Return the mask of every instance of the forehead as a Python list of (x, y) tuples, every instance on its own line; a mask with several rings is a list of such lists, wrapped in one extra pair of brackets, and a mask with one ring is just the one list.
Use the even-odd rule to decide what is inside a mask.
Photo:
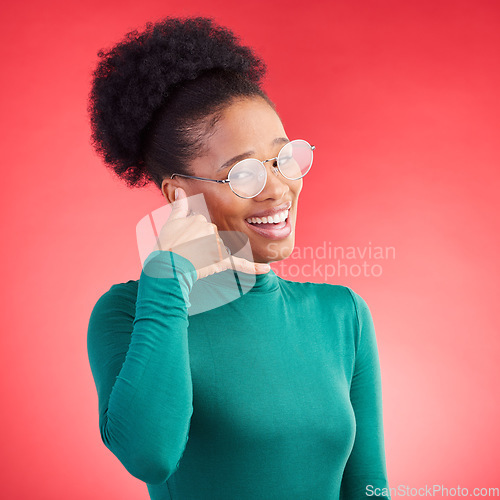
[(213, 153), (217, 155), (237, 154), (249, 150), (265, 153), (274, 138), (286, 136), (283, 125), (278, 115), (270, 105), (261, 97), (236, 100), (224, 110), (216, 126), (215, 131), (210, 137), (207, 144)]

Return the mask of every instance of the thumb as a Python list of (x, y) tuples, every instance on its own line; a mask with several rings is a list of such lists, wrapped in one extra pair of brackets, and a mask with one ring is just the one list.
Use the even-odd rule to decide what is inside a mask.
[(182, 218), (187, 216), (189, 209), (186, 193), (182, 188), (178, 187), (176, 190), (177, 196), (176, 200), (172, 204), (172, 211), (168, 219), (177, 219)]

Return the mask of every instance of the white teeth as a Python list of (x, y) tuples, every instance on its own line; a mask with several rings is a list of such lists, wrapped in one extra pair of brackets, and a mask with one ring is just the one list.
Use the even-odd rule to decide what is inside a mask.
[(258, 218), (260, 217), (255, 217), (247, 218), (246, 221), (250, 223), (255, 223), (259, 224), (266, 223), (278, 223), (283, 221), (287, 219), (289, 212), (289, 210), (285, 210), (278, 213), (273, 216), (269, 216)]

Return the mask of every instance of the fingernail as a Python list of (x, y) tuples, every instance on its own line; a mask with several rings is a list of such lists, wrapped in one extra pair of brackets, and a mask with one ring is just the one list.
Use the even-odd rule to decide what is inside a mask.
[(174, 192), (174, 200), (177, 200), (178, 196), (178, 188), (176, 188)]

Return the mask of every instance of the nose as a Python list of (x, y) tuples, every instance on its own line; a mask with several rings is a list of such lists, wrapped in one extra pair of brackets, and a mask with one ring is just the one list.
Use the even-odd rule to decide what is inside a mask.
[(254, 198), (256, 201), (260, 201), (271, 198), (274, 199), (282, 199), (290, 189), (286, 178), (279, 171), (276, 165), (276, 161), (272, 162), (264, 163), (267, 169), (267, 179), (263, 190)]

